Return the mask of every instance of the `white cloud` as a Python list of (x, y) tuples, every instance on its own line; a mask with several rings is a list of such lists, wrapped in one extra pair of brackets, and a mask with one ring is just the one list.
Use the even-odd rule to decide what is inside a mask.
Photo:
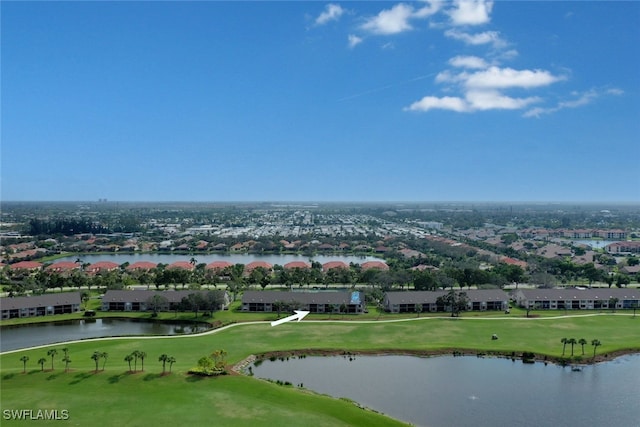
[(325, 10), (316, 18), (315, 23), (318, 25), (323, 25), (329, 22), (334, 20), (338, 20), (345, 12), (343, 8), (339, 5), (335, 4), (329, 4), (325, 6)]
[(490, 20), (490, 15), (493, 5), (493, 1), (477, 0), (458, 0), (454, 2), (454, 8), (448, 11), (451, 21), (453, 25), (478, 25), (488, 23)]
[(431, 16), (435, 14), (442, 8), (444, 1), (436, 0), (427, 0), (423, 2), (427, 4), (427, 5), (420, 8), (413, 13), (413, 17), (418, 18), (425, 18)]
[(478, 45), (491, 44), (498, 49), (506, 46), (506, 42), (500, 37), (500, 33), (496, 31), (488, 31), (472, 34), (453, 29), (449, 29), (444, 33), (447, 37), (459, 40), (469, 45)]
[(609, 89), (603, 92), (595, 89), (590, 90), (582, 93), (573, 93), (575, 99), (560, 101), (553, 107), (538, 107), (529, 110), (522, 115), (525, 117), (540, 117), (541, 115), (554, 113), (563, 109), (572, 108), (576, 108), (587, 105), (591, 103), (598, 98), (604, 95), (612, 95), (617, 96), (625, 93), (619, 89)]
[(449, 64), (455, 67), (465, 68), (482, 69), (487, 68), (488, 66), (487, 62), (483, 59), (479, 57), (475, 56), (457, 56), (450, 59)]
[(548, 71), (542, 70), (515, 70), (511, 68), (501, 68), (493, 66), (488, 69), (476, 72), (468, 76), (464, 84), (469, 88), (489, 88), (501, 89), (517, 87), (522, 88), (530, 88), (550, 85), (551, 84), (564, 79), (564, 77), (551, 75)]
[(494, 90), (473, 90), (467, 92), (465, 98), (469, 105), (471, 110), (482, 110), (503, 109), (507, 109), (511, 110), (516, 109), (521, 109), (541, 100), (537, 97), (517, 98), (512, 98)]
[[(454, 97), (450, 96), (441, 97), (427, 96), (405, 108), (406, 111), (428, 111), (432, 109), (441, 109), (459, 112), (468, 112), (492, 110), (512, 110), (523, 109), (543, 100), (539, 96), (519, 97), (513, 97), (503, 92), (509, 89), (528, 89), (550, 85), (562, 79), (544, 70), (516, 70), (509, 68), (501, 68), (494, 66), (487, 67), (487, 63), (481, 58), (473, 56), (457, 56), (449, 60), (450, 65), (463, 68), (480, 69), (472, 72), (464, 71), (456, 74), (448, 70), (438, 73), (435, 79), (436, 83), (449, 85), (448, 90), (457, 89), (461, 92), (461, 96)], [(538, 108), (527, 114), (537, 115), (542, 114), (542, 110)], [(573, 102), (586, 102), (579, 99)]]
[(353, 48), (359, 44), (363, 41), (363, 39), (355, 35), (351, 34), (349, 35), (348, 36), (348, 44), (350, 48)]
[(364, 30), (369, 31), (375, 34), (394, 34), (413, 29), (409, 23), (409, 19), (412, 17), (413, 11), (412, 7), (403, 3), (399, 3), (390, 9), (384, 10), (377, 15), (367, 20), (361, 27)]
[(425, 96), (425, 97), (405, 108), (405, 111), (420, 111), (425, 112), (434, 109), (438, 109), (451, 110), (459, 112), (464, 112), (468, 111), (468, 104), (462, 99), (458, 97), (444, 97), (440, 98), (432, 96)]

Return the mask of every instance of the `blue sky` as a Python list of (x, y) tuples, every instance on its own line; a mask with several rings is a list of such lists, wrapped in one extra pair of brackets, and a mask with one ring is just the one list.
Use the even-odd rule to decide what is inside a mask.
[(474, 1), (446, 2), (2, 2), (2, 95), (1, 200), (234, 201), (640, 201), (640, 2), (570, 1), (566, 2)]

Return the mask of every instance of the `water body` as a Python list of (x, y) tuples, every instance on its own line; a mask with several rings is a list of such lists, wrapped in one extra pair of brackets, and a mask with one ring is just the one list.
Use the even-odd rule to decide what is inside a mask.
[(572, 243), (576, 245), (587, 245), (589, 246), (593, 249), (601, 249), (612, 243), (616, 243), (620, 241), (612, 240), (608, 240), (586, 239), (579, 239), (577, 240), (572, 240)]
[(302, 261), (310, 263), (316, 261), (322, 264), (331, 261), (342, 261), (348, 264), (352, 262), (356, 264), (361, 264), (368, 261), (382, 260), (381, 258), (370, 256), (342, 255), (316, 255), (312, 257), (294, 254), (272, 254), (268, 255), (248, 254), (180, 254), (146, 253), (142, 254), (132, 253), (121, 253), (119, 254), (90, 254), (78, 256), (71, 256), (58, 259), (52, 262), (70, 261), (72, 262), (80, 258), (83, 262), (92, 263), (106, 261), (114, 262), (118, 264), (122, 264), (126, 262), (132, 263), (142, 261), (147, 261), (157, 263), (170, 264), (177, 261), (189, 261), (192, 257), (196, 259), (197, 263), (203, 263), (207, 264), (216, 261), (225, 261), (235, 264), (246, 264), (256, 261), (263, 261), (275, 265), (275, 264), (282, 265), (294, 261)]
[(255, 376), (267, 379), (288, 381), (297, 386), (302, 383), (305, 388), (336, 397), (346, 397), (362, 405), (415, 425), (431, 427), (477, 427), (481, 426), (506, 427), (558, 427), (589, 426), (623, 427), (640, 426), (640, 354), (620, 357), (610, 362), (584, 367), (580, 372), (554, 365), (526, 364), (505, 359), (443, 356), (428, 358), (405, 356), (356, 356), (353, 361), (343, 357), (310, 357), (285, 361), (266, 361), (252, 369)]
[(36, 346), (83, 339), (117, 336), (168, 335), (186, 334), (205, 331), (210, 328), (205, 324), (198, 324), (171, 322), (157, 322), (135, 319), (82, 319), (67, 321), (10, 326), (3, 326), (0, 330), (0, 348), (1, 352)]

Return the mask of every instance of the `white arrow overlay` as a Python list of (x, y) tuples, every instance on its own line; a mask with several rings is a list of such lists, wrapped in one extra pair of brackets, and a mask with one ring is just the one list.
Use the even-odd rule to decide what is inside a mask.
[(276, 326), (289, 321), (296, 320), (299, 322), (301, 320), (308, 314), (309, 314), (309, 311), (304, 311), (294, 310), (295, 314), (279, 320), (271, 322), (271, 326)]

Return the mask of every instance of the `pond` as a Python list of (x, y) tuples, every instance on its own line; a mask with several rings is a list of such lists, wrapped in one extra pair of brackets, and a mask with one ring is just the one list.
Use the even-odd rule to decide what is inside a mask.
[(84, 319), (11, 326), (4, 326), (0, 328), (0, 352), (61, 342), (84, 339), (117, 336), (166, 335), (186, 334), (207, 331), (211, 326), (204, 323), (165, 322), (136, 319), (122, 319), (104, 318), (102, 319)]
[(403, 356), (307, 357), (272, 362), (267, 360), (251, 369), (256, 377), (290, 382), (319, 393), (348, 398), (364, 406), (418, 426), (439, 427), (517, 426), (528, 427), (550, 427), (586, 425), (616, 427), (640, 426), (640, 354), (620, 357), (610, 362), (584, 367), (579, 371), (550, 364), (513, 362), (509, 359), (443, 356), (427, 358)]

